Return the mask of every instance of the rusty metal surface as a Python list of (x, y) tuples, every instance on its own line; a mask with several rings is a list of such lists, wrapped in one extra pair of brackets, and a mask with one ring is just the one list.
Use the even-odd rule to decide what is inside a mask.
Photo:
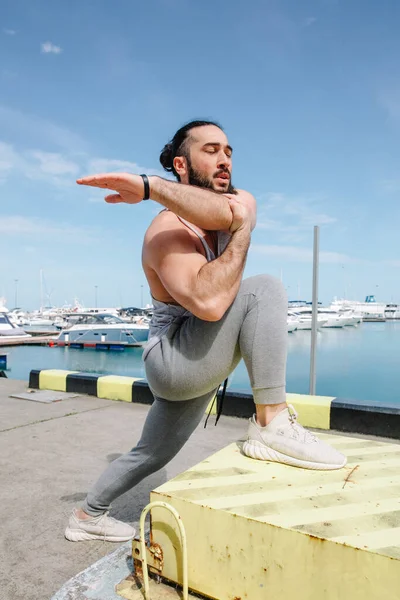
[[(398, 600), (400, 585), (400, 444), (357, 437), (327, 434), (318, 435), (346, 454), (349, 461), (346, 468), (336, 471), (308, 471), (278, 464), (252, 460), (243, 455), (239, 444), (233, 444), (154, 491), (150, 499), (166, 501), (177, 509), (183, 520), (187, 533), (189, 560), (189, 587), (217, 600), (232, 600), (236, 597), (265, 600), (266, 589), (272, 597), (295, 597), (299, 600), (336, 600), (340, 597), (356, 600), (376, 600), (385, 588), (385, 600)], [(152, 538), (162, 546), (164, 553), (163, 575), (173, 581), (181, 582), (178, 534), (173, 520), (154, 509), (152, 521)]]
[[(142, 580), (134, 575), (133, 574), (116, 586), (116, 593), (127, 600), (144, 600), (144, 594)], [(182, 600), (182, 593), (180, 589), (164, 583), (158, 583), (152, 579), (150, 579), (150, 590), (151, 600)], [(198, 600), (200, 596), (188, 593), (191, 600)]]

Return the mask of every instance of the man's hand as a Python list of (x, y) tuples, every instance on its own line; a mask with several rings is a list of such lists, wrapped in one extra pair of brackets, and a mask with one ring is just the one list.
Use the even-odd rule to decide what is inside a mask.
[(108, 173), (104, 174), (100, 174), (84, 177), (77, 180), (77, 184), (113, 190), (119, 193), (107, 195), (104, 200), (109, 203), (121, 203), (136, 204), (142, 201), (144, 196), (144, 185), (142, 177), (138, 175), (133, 175), (126, 173)]
[(251, 228), (251, 216), (247, 206), (238, 201), (237, 196), (233, 194), (224, 194), (228, 199), (228, 201), (233, 217), (232, 223), (228, 231), (232, 234), (235, 233), (238, 229), (242, 228), (247, 227)]
[[(229, 199), (233, 199), (244, 208), (248, 216), (250, 222), (250, 226), (251, 230), (255, 229), (257, 217), (257, 210), (256, 201), (254, 197), (248, 192), (244, 190), (236, 190), (236, 194), (223, 194)], [(232, 222), (231, 227), (234, 226)], [(230, 206), (230, 207), (232, 211), (232, 207)], [(232, 233), (232, 229), (230, 232)]]

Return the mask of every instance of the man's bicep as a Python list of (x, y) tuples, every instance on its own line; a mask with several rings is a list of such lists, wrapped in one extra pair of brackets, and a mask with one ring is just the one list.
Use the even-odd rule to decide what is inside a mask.
[(197, 251), (195, 243), (189, 233), (184, 230), (178, 229), (160, 233), (157, 248), (153, 249), (152, 255), (151, 266), (159, 278), (162, 284), (175, 301), (191, 311), (193, 306), (195, 287), (199, 271), (207, 262), (206, 258)]

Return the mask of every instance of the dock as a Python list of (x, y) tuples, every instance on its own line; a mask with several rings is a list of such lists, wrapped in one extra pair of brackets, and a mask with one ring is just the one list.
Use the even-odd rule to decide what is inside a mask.
[(19, 346), (30, 345), (39, 346), (43, 346), (48, 345), (49, 342), (54, 341), (57, 337), (57, 335), (46, 335), (42, 336), (32, 336), (32, 338), (27, 338), (19, 340), (17, 339), (10, 340), (2, 339), (0, 342), (0, 348), (4, 347)]
[[(89, 486), (109, 464), (139, 440), (149, 407), (143, 404), (116, 401), (78, 394), (73, 397), (52, 403), (44, 403), (13, 398), (9, 395), (27, 391), (28, 382), (0, 378), (0, 452), (2, 463), (2, 509), (7, 516), (0, 525), (0, 580), (2, 600), (49, 600), (67, 581), (103, 557), (107, 556), (106, 572), (109, 566), (108, 554), (118, 551), (124, 565), (131, 554), (131, 544), (121, 546), (108, 542), (71, 543), (64, 539), (64, 530), (73, 507), (80, 505)], [(246, 431), (246, 424), (243, 420), (227, 417), (218, 427), (198, 428), (184, 448), (168, 465), (113, 502), (113, 516), (124, 521), (133, 523), (137, 530), (141, 511), (148, 502), (150, 491), (201, 461), (239, 437)], [(123, 572), (118, 577), (117, 584), (129, 573)], [(107, 594), (100, 594), (101, 600), (108, 600)], [(109, 595), (114, 597), (113, 587)]]

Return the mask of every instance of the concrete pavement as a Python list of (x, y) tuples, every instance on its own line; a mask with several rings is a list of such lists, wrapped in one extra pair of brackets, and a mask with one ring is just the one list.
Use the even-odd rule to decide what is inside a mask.
[[(110, 462), (129, 449), (138, 441), (149, 407), (143, 405), (105, 400), (87, 396), (66, 399), (56, 403), (46, 404), (11, 398), (9, 394), (27, 391), (27, 382), (0, 378), (0, 469), (2, 516), (0, 527), (0, 600), (48, 600), (67, 580), (117, 548), (117, 544), (98, 542), (72, 543), (65, 540), (63, 533), (70, 512), (85, 496), (87, 490)], [(246, 433), (246, 420), (225, 416), (215, 428), (213, 417), (206, 428), (200, 426), (184, 448), (167, 467), (156, 473), (116, 501), (111, 514), (121, 520), (137, 523), (142, 509), (148, 501), (150, 490), (197, 463), (234, 440), (240, 439)]]

